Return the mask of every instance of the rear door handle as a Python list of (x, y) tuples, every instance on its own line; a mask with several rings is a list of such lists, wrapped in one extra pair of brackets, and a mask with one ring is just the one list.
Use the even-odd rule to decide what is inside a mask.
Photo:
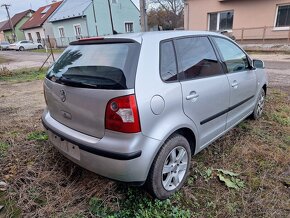
[(233, 88), (237, 88), (239, 84), (235, 79), (231, 85)]
[(189, 92), (191, 93), (187, 96), (186, 95), (186, 100), (196, 100), (199, 96), (195, 91), (191, 91), (193, 92)]

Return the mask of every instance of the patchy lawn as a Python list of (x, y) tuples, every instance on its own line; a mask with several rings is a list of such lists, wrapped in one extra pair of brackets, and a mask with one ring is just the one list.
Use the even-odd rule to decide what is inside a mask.
[(8, 184), (8, 191), (0, 191), (0, 204), (5, 206), (0, 213), (0, 217), (138, 217), (262, 217), (289, 217), (290, 207), (290, 103), (285, 93), (277, 89), (269, 89), (265, 113), (259, 121), (246, 120), (193, 158), (190, 178), (182, 190), (170, 199), (165, 201), (153, 200), (142, 188), (132, 187), (98, 176), (79, 167), (66, 159), (54, 148), (50, 145), (41, 125), (40, 117), (44, 107), (42, 84), (41, 80), (22, 83), (15, 83), (8, 79), (2, 82), (0, 88), (0, 179)]
[[(47, 49), (37, 49), (33, 50), (29, 50), (29, 51), (41, 53), (50, 53), (50, 49), (46, 50)], [(65, 50), (62, 48), (58, 48), (56, 49), (52, 49), (53, 51), (53, 53), (58, 53), (58, 54), (63, 52)]]
[(43, 80), (47, 71), (47, 68), (42, 68), (44, 69), (39, 70), (39, 68), (27, 68), (16, 70), (8, 70), (7, 68), (3, 67), (0, 70), (0, 82), (8, 82), (12, 83), (27, 82), (37, 80)]

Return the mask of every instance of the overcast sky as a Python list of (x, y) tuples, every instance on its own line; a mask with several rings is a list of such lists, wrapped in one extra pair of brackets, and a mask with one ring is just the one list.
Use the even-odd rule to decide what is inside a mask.
[[(37, 10), (40, 7), (44, 5), (52, 3), (51, 2), (51, 0), (0, 0), (0, 5), (5, 4), (10, 4), (11, 6), (9, 12), (10, 10), (10, 15), (11, 17), (15, 14), (26, 10), (32, 8), (33, 10)], [(4, 7), (1, 7), (0, 10), (0, 21), (6, 20), (7, 19), (7, 15), (6, 11)], [(133, 1), (139, 8), (139, 0), (133, 0)]]

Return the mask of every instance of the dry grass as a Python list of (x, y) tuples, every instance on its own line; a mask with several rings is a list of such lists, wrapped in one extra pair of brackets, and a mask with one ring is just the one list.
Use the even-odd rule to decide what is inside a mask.
[[(100, 210), (116, 211), (121, 210), (129, 212), (141, 206), (133, 204), (141, 198), (146, 199), (143, 210), (150, 210), (151, 200), (149, 196), (138, 188), (129, 188), (125, 185), (98, 176), (79, 167), (62, 157), (41, 135), (42, 128), (40, 118), (44, 104), (42, 97), (41, 81), (19, 84), (1, 84), (0, 89), (2, 97), (0, 95), (0, 143), (8, 144), (8, 151), (0, 160), (0, 180), (8, 182), (9, 188), (6, 192), (0, 192), (0, 205), (6, 205), (0, 213), (0, 217), (95, 217), (98, 212), (89, 205), (91, 198), (100, 199)], [(206, 217), (289, 217), (290, 211), (290, 190), (288, 185), (290, 180), (290, 126), (277, 120), (274, 115), (281, 112), (280, 118), (287, 120), (290, 115), (290, 105), (286, 95), (278, 90), (270, 89), (267, 101), (266, 113), (260, 121), (246, 120), (219, 140), (193, 158), (191, 175), (187, 183), (180, 193), (172, 198), (169, 205), (184, 209), (189, 209), (191, 216)], [(230, 189), (218, 180), (215, 172), (208, 176), (205, 172), (209, 169), (224, 169), (239, 173), (239, 178), (245, 182), (245, 188), (238, 190)], [(166, 217), (161, 208), (158, 212), (161, 217)], [(123, 203), (128, 197), (132, 206)], [(153, 207), (157, 206), (163, 208), (162, 203), (153, 204)]]

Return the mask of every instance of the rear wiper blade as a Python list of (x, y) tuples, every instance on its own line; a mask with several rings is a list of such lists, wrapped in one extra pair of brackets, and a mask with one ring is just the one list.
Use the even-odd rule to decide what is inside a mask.
[[(126, 88), (126, 86), (124, 87), (125, 86), (121, 83), (120, 83), (117, 81), (110, 78), (97, 76), (81, 75), (78, 74), (76, 75), (67, 74), (66, 76), (73, 77), (85, 78), (87, 79), (94, 80), (98, 80), (104, 82), (102, 81), (107, 81), (113, 83), (109, 85), (118, 85), (123, 88)], [(100, 86), (105, 86), (103, 85), (97, 85)], [(67, 79), (71, 79), (66, 77), (65, 77)], [(64, 77), (63, 75), (62, 77)]]
[(68, 78), (62, 76), (60, 77), (56, 80), (56, 82), (61, 83), (61, 84), (70, 86), (79, 87), (97, 88), (99, 86), (95, 85), (86, 83), (78, 81), (72, 80)]

